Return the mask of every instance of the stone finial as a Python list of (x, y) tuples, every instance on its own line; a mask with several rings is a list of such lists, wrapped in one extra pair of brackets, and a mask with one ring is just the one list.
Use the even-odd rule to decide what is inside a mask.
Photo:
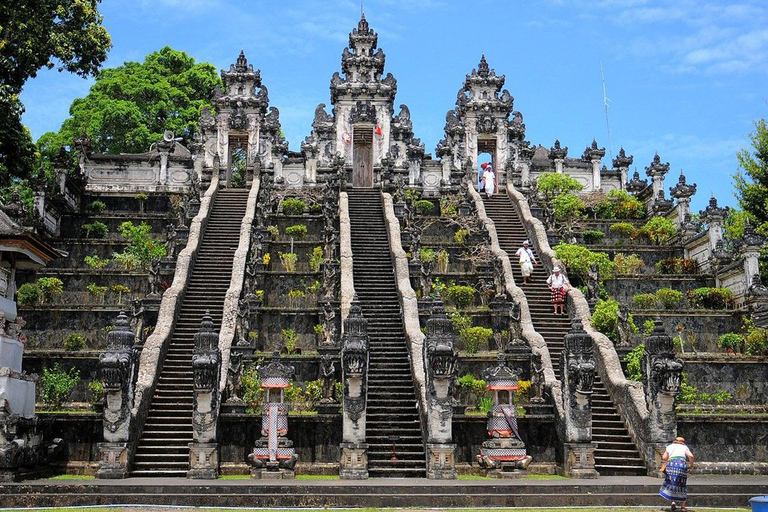
[(636, 169), (631, 180), (627, 182), (626, 186), (626, 190), (631, 193), (637, 195), (648, 187), (648, 182), (644, 179), (640, 180), (639, 173)]
[(685, 176), (681, 170), (678, 183), (674, 187), (670, 187), (670, 193), (671, 197), (678, 199), (684, 198), (688, 198), (692, 196), (696, 193), (697, 185), (695, 184), (687, 184)]
[(582, 158), (587, 161), (598, 160), (605, 156), (606, 151), (605, 148), (598, 148), (598, 144), (594, 138), (590, 146), (587, 146), (583, 154)]
[(712, 194), (707, 207), (703, 210), (699, 212), (700, 216), (705, 222), (718, 221), (722, 221), (727, 215), (730, 209), (729, 207), (719, 207), (716, 197)]
[(669, 170), (670, 165), (668, 162), (664, 163), (661, 162), (659, 154), (655, 153), (652, 163), (646, 168), (646, 175), (653, 177), (663, 177)]
[(568, 147), (561, 147), (561, 142), (557, 138), (552, 148), (550, 148), (549, 155), (550, 153), (550, 158), (555, 159), (565, 159), (568, 153)]
[(613, 159), (613, 164), (614, 168), (628, 168), (633, 162), (633, 155), (627, 156), (623, 147), (623, 146), (619, 149), (619, 153), (617, 157)]

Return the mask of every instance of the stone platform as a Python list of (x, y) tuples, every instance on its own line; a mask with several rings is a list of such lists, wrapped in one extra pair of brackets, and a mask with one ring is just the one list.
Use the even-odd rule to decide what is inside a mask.
[[(663, 506), (669, 504), (657, 495), (662, 480), (650, 477), (603, 477), (593, 480), (478, 480), (438, 481), (422, 479), (372, 479), (365, 481), (347, 481), (331, 480), (303, 481), (203, 480), (131, 478), (123, 480), (82, 480), (60, 481), (42, 480), (0, 485), (0, 499), (5, 507), (34, 507), (143, 504), (149, 505), (241, 507), (423, 507), (434, 508), (457, 507), (533, 507), (584, 506)], [(744, 476), (732, 477), (695, 475), (689, 479), (689, 504), (693, 507), (749, 507), (749, 497), (765, 494), (768, 489), (768, 478), (764, 476)]]

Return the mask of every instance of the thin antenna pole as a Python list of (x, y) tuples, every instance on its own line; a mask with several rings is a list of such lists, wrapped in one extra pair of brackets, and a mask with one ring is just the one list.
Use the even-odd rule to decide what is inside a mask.
[(603, 91), (604, 108), (605, 112), (606, 124), (608, 139), (609, 155), (611, 163), (613, 160), (612, 148), (610, 130), (608, 111), (609, 104), (609, 100), (606, 93), (606, 88), (603, 69), (603, 64), (601, 59), (600, 61), (601, 75)]

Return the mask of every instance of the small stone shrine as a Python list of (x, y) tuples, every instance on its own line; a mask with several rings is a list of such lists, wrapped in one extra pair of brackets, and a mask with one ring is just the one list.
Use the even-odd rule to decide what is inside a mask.
[(486, 391), (490, 391), (493, 395), (493, 405), (488, 415), (487, 428), (490, 439), (484, 442), (477, 457), (477, 461), (480, 466), (496, 476), (502, 478), (513, 478), (522, 476), (532, 460), (531, 456), (527, 454), (525, 444), (520, 435), (518, 428), (514, 397), (519, 388), (519, 375), (517, 371), (508, 367), (504, 360), (504, 355), (499, 355), (499, 364), (495, 367), (486, 369), (483, 376), (487, 383)]

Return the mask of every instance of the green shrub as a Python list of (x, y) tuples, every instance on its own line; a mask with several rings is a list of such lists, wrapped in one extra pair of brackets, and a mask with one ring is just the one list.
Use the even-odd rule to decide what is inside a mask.
[(308, 227), (304, 224), (299, 224), (286, 227), (285, 232), (286, 235), (297, 240), (301, 240), (305, 238), (308, 232)]
[(123, 295), (131, 293), (131, 289), (124, 285), (120, 284), (116, 284), (111, 286), (111, 292), (118, 295), (118, 304), (122, 304), (122, 299)]
[(644, 266), (644, 262), (638, 255), (634, 254), (626, 255), (622, 253), (618, 253), (614, 256), (613, 263), (616, 274), (638, 275)]
[(724, 309), (728, 307), (733, 300), (733, 293), (730, 289), (724, 288), (706, 287), (703, 287), (688, 291), (688, 299), (691, 307), (703, 309)]
[(682, 292), (668, 288), (660, 288), (655, 294), (658, 301), (664, 309), (670, 310), (675, 309), (680, 307), (684, 296)]
[(85, 347), (85, 339), (83, 335), (79, 333), (70, 333), (64, 340), (63, 345), (64, 349), (68, 352), (73, 352), (81, 350)]
[(628, 364), (626, 365), (627, 371), (627, 379), (640, 382), (642, 381), (642, 372), (641, 367), (645, 352), (645, 345), (641, 343), (633, 349), (626, 355), (624, 361)]
[(59, 408), (64, 400), (68, 398), (74, 388), (80, 381), (80, 372), (74, 367), (67, 372), (62, 370), (58, 362), (51, 368), (44, 368), (42, 375), (39, 380), (40, 400), (47, 406), (53, 408)]
[(279, 235), (279, 228), (275, 225), (270, 225), (266, 227), (268, 234), (274, 239), (278, 237)]
[(585, 206), (584, 202), (581, 198), (569, 193), (564, 193), (552, 199), (551, 203), (555, 211), (555, 218), (560, 221), (567, 220), (575, 220), (582, 217)]
[(635, 308), (642, 309), (653, 309), (657, 307), (657, 298), (655, 294), (649, 293), (644, 293), (642, 294), (637, 294), (633, 296), (633, 304)]
[(81, 229), (86, 238), (103, 238), (107, 235), (108, 231), (108, 227), (103, 223), (99, 221), (95, 221), (90, 223), (84, 224), (81, 227)]
[(472, 374), (466, 374), (458, 378), (458, 385), (459, 403), (478, 407), (481, 399), (485, 396), (487, 384), (485, 380), (477, 379)]
[(241, 380), (241, 386), (243, 394), (243, 400), (248, 406), (247, 412), (252, 413), (259, 413), (263, 404), (265, 392), (261, 386), (261, 382), (256, 368), (259, 364), (252, 364), (244, 368)]
[(296, 353), (296, 348), (298, 341), (298, 335), (291, 329), (283, 329), (281, 332), (281, 340), (286, 348), (287, 354), (291, 355)]
[(669, 240), (676, 232), (676, 228), (672, 220), (662, 217), (657, 216), (649, 220), (642, 228), (643, 231), (650, 241), (658, 245), (662, 244)]
[[(618, 336), (618, 318), (619, 306), (618, 302), (612, 299), (599, 299), (596, 305), (591, 321), (593, 328), (606, 336), (615, 343), (619, 341)], [(628, 321), (629, 327), (632, 332), (637, 332), (637, 328), (634, 322), (632, 315), (630, 313)]]
[(488, 414), (491, 410), (494, 404), (494, 401), (492, 397), (482, 397), (479, 402), (477, 406), (478, 411), (484, 414)]
[(63, 292), (63, 283), (59, 278), (51, 277), (40, 277), (37, 282), (41, 292), (41, 298), (44, 303), (50, 303), (54, 302), (55, 298)]
[(476, 291), (472, 286), (458, 285), (451, 285), (444, 292), (447, 298), (451, 300), (458, 309), (463, 309), (470, 305), (474, 297)]
[(607, 199), (599, 202), (594, 208), (597, 218), (606, 219), (640, 219), (645, 217), (646, 213), (644, 205), (641, 201), (624, 190), (613, 190), (607, 193)]
[(740, 334), (734, 333), (727, 333), (719, 336), (717, 346), (721, 349), (726, 350), (730, 349), (733, 351), (741, 351), (744, 345), (744, 338)]
[(626, 222), (617, 222), (619, 223), (612, 224), (609, 229), (614, 234), (618, 236), (628, 238), (632, 236), (635, 232), (637, 228), (633, 224)]
[(286, 198), (281, 202), (282, 210), (285, 215), (301, 215), (305, 212), (307, 208), (306, 204), (303, 200), (296, 198)]
[(546, 200), (549, 201), (562, 194), (581, 191), (584, 187), (581, 183), (567, 174), (563, 173), (542, 173), (537, 179), (537, 187), (539, 192), (543, 194)]
[(473, 322), (471, 317), (467, 315), (462, 314), (457, 311), (452, 311), (454, 312), (449, 313), (449, 318), (451, 322), (452, 326), (455, 331), (459, 332), (463, 330), (472, 326)]
[(18, 305), (24, 305), (24, 306), (37, 304), (40, 301), (42, 294), (41, 290), (37, 283), (25, 283), (18, 288), (16, 292)]
[(435, 205), (432, 201), (428, 200), (419, 200), (414, 203), (414, 207), (417, 214), (422, 215), (432, 215), (435, 211)]
[(99, 299), (99, 303), (104, 304), (104, 297), (107, 290), (107, 286), (100, 286), (95, 283), (90, 283), (87, 287), (88, 291), (94, 298)]
[(285, 253), (279, 252), (278, 255), (283, 268), (287, 272), (295, 272), (298, 258), (295, 253)]
[(440, 199), (440, 215), (443, 217), (456, 217), (458, 213), (458, 203), (455, 197), (447, 197), (445, 196)]
[(655, 327), (655, 323), (654, 320), (650, 319), (646, 319), (643, 324), (643, 333), (644, 337), (648, 337), (649, 336), (653, 333)]
[(692, 275), (700, 273), (700, 268), (699, 263), (695, 259), (685, 258), (681, 258), (680, 263), (680, 270), (682, 274), (687, 274)]
[(655, 266), (658, 274), (679, 274), (681, 271), (680, 258), (665, 258), (656, 262)]
[(86, 256), (84, 259), (85, 264), (94, 269), (103, 269), (111, 263), (111, 260), (107, 258), (105, 259), (100, 258), (98, 255), (94, 255), (90, 256)]
[(309, 259), (309, 267), (312, 272), (318, 272), (324, 260), (324, 253), (322, 247), (318, 246), (313, 248), (313, 251)]
[(106, 204), (102, 201), (98, 200), (94, 200), (87, 205), (86, 210), (91, 213), (100, 214), (106, 209)]
[(699, 395), (698, 389), (693, 386), (688, 384), (687, 379), (687, 373), (683, 372), (682, 375), (682, 379), (679, 392), (677, 396), (677, 402), (683, 404), (692, 404), (696, 402)]
[(768, 329), (757, 327), (752, 320), (746, 320), (744, 321), (746, 333), (744, 339), (744, 350), (746, 354), (759, 356), (762, 355), (768, 355)]
[(103, 385), (101, 381), (92, 381), (88, 383), (89, 396), (89, 400), (92, 405), (102, 404), (104, 399), (105, 393)]
[(601, 231), (597, 230), (586, 230), (582, 232), (582, 238), (585, 244), (598, 244), (602, 242), (605, 235), (605, 233)]
[(710, 400), (717, 405), (722, 405), (733, 400), (733, 395), (725, 390), (720, 390), (715, 392), (710, 395)]
[(434, 262), (436, 258), (436, 254), (434, 250), (429, 248), (422, 248), (420, 251), (420, 258), (423, 262), (427, 263)]
[(462, 228), (462, 229), (457, 230), (455, 234), (454, 235), (454, 240), (455, 242), (460, 244), (464, 244), (467, 242), (469, 235), (469, 231), (466, 229)]
[(479, 327), (470, 327), (460, 331), (459, 335), (464, 344), (466, 351), (471, 354), (476, 353), (481, 346), (488, 343), (489, 339), (493, 336), (493, 331), (489, 328)]
[[(165, 245), (152, 239), (151, 234), (152, 227), (144, 221), (136, 227), (132, 222), (128, 221), (121, 224), (119, 230), (122, 237), (128, 241), (128, 245), (124, 250), (122, 254), (135, 261), (138, 266), (147, 269), (154, 258), (163, 258), (167, 254)], [(117, 254), (112, 255), (117, 259)]]
[(580, 277), (582, 281), (586, 283), (590, 266), (594, 263), (598, 264), (601, 281), (610, 278), (613, 272), (613, 265), (607, 253), (601, 252), (594, 252), (580, 245), (561, 242), (554, 248), (557, 259), (562, 260), (570, 274), (574, 274)]

